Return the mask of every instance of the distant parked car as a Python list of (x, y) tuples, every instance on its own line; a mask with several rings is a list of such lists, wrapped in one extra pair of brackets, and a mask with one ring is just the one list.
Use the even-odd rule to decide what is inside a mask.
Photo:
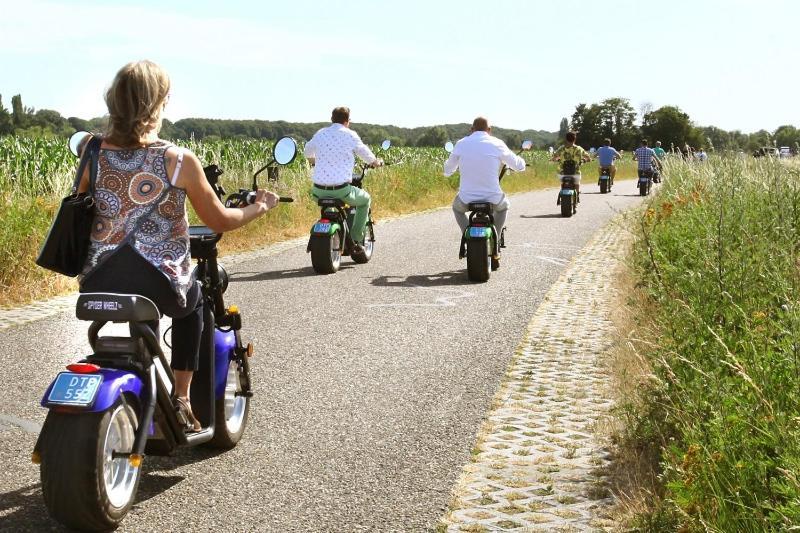
[(778, 157), (779, 155), (778, 149), (774, 147), (766, 146), (768, 147), (763, 147), (758, 149), (753, 152), (753, 156), (756, 157), (770, 156), (771, 157)]
[(780, 156), (782, 158), (788, 158), (792, 156), (791, 150), (790, 147), (786, 146), (782, 146), (779, 150)]

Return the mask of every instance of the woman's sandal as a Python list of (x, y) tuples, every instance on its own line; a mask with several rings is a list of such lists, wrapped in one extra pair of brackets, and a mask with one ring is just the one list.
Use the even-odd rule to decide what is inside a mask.
[(178, 420), (183, 426), (185, 432), (199, 432), (202, 428), (201, 424), (196, 418), (193, 413), (188, 399), (179, 397), (176, 397), (175, 401), (177, 408), (177, 416)]

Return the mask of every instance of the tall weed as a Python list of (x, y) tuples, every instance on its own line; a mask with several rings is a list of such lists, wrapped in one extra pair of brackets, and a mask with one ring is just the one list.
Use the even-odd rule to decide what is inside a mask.
[(635, 268), (652, 302), (660, 339), (647, 351), (657, 377), (637, 420), (629, 427), (633, 437), (650, 443), (654, 434), (660, 437), (662, 476), (665, 488), (664, 506), (657, 509), (662, 523), (671, 520), (690, 530), (733, 531), (762, 531), (800, 526), (800, 312), (800, 170), (771, 159), (713, 158), (704, 164), (669, 161), (664, 186), (641, 218), (642, 235), (634, 251)]

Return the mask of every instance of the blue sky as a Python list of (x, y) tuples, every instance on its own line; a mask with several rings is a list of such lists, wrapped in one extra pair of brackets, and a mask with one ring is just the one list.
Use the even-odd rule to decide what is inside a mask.
[(166, 118), (204, 117), (314, 122), (327, 120), (334, 105), (349, 105), (354, 121), (413, 126), (469, 121), (481, 113), (503, 127), (557, 130), (561, 117), (572, 115), (575, 105), (617, 96), (628, 98), (637, 110), (644, 104), (680, 106), (697, 123), (748, 132), (791, 124), (800, 127), (799, 2), (788, 0), (708, 0), (643, 3), (631, 0), (583, 1), (488, 0), (428, 1), (300, 0), (278, 2), (214, 1), (98, 1), (0, 0), (0, 93), (7, 108), (12, 95), (20, 93), (26, 106), (58, 110), (63, 116), (97, 117), (105, 113), (102, 95), (117, 70), (128, 61), (147, 58), (162, 64), (170, 73), (173, 88)]

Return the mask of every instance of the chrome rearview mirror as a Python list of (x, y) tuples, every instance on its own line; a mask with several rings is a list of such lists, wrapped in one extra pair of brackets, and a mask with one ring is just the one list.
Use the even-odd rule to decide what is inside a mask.
[(452, 152), (454, 149), (454, 145), (451, 141), (447, 141), (444, 146), (444, 148), (448, 153), (452, 153)]
[(381, 146), (381, 150), (385, 150), (384, 151), (389, 149), (391, 145), (391, 141), (389, 139), (385, 139), (387, 140), (382, 141)]
[(275, 145), (273, 152), (274, 161), (281, 165), (286, 165), (292, 162), (295, 158), (297, 154), (297, 145), (294, 139), (288, 136), (279, 139)]
[(528, 150), (532, 148), (532, 144), (533, 144), (531, 140), (524, 140), (521, 145), (521, 148), (524, 150)]
[(77, 131), (71, 135), (68, 141), (68, 146), (71, 153), (77, 157), (79, 156), (79, 151), (82, 146), (88, 139), (92, 135), (88, 132), (84, 131)]

